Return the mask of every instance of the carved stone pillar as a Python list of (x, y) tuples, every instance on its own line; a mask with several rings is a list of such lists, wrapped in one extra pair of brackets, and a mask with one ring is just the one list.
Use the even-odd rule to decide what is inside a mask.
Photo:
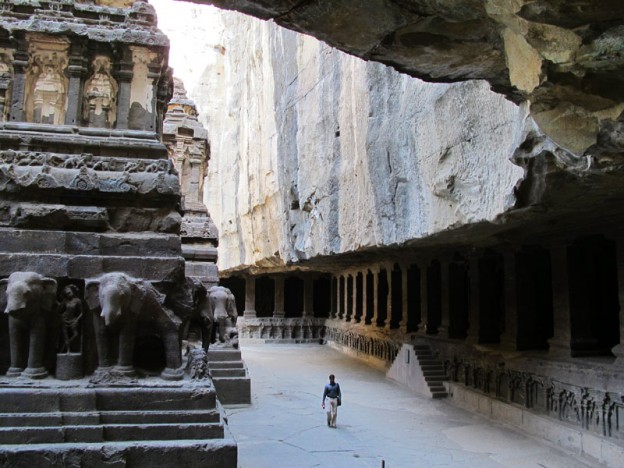
[(72, 43), (69, 56), (69, 62), (67, 70), (69, 78), (68, 91), (70, 98), (67, 102), (67, 110), (65, 116), (65, 125), (81, 125), (80, 106), (82, 102), (83, 78), (87, 72), (87, 68), (85, 64), (84, 51), (84, 47), (82, 43)]
[(255, 290), (256, 282), (254, 277), (247, 277), (245, 287), (245, 303), (244, 318), (256, 318), (255, 301)]
[(130, 57), (124, 57), (118, 64), (118, 69), (116, 74), (116, 78), (119, 84), (117, 110), (116, 125), (116, 129), (128, 129), (128, 125), (131, 91), (131, 84), (133, 76), (133, 64)]
[(304, 279), (304, 296), (302, 318), (310, 317), (314, 316), (313, 303), (314, 292), (313, 289), (313, 279), (307, 275)]
[(346, 278), (345, 297), (345, 321), (350, 323), (353, 319), (354, 311), (354, 296), (355, 286), (354, 275), (348, 274)]
[(285, 318), (284, 299), (284, 278), (281, 276), (279, 276), (274, 279), (275, 288), (274, 291), (274, 305), (273, 318)]
[(378, 292), (379, 284), (379, 270), (377, 269), (373, 271), (373, 286), (374, 284), (373, 291), (374, 291), (373, 298), (373, 315), (371, 319), (371, 323), (373, 326), (377, 326), (378, 318), (378, 310), (379, 310), (378, 306), (379, 296)]
[(14, 52), (13, 63), (13, 83), (11, 97), (9, 121), (25, 121), (24, 107), (25, 101), (26, 74), (28, 67), (29, 59), (28, 50), (28, 44), (22, 39), (18, 44), (18, 49)]
[(437, 335), (442, 338), (448, 338), (448, 334), (450, 321), (450, 294), (452, 294), (450, 287), (450, 264), (453, 258), (449, 257), (440, 257), (438, 259), (440, 263), (440, 268), (441, 280), (440, 284), (441, 288), (441, 313), (440, 324), (438, 327), (438, 331)]
[(420, 324), (419, 322), (417, 333), (423, 335), (427, 333), (428, 315), (428, 266), (431, 260), (427, 259), (422, 259), (417, 263), (420, 271), (420, 288), (421, 310)]
[(346, 313), (346, 280), (344, 276), (340, 275), (338, 283), (339, 289), (338, 308), (338, 312), (337, 317), (339, 320), (343, 320)]
[(362, 323), (366, 323), (367, 307), (367, 269), (360, 273), (362, 274), (361, 293), (361, 298), (362, 304), (361, 315), (358, 322)]
[(569, 357), (571, 354), (571, 326), (570, 305), (567, 248), (567, 244), (551, 246), (550, 250), (552, 270), (553, 313), (554, 329), (554, 336), (548, 342), (550, 347), (549, 353), (555, 355), (563, 355)]
[(480, 296), (480, 285), (479, 262), (480, 252), (476, 251), (469, 255), (469, 271), (470, 293), (470, 306), (468, 330), (466, 340), (467, 343), (475, 344), (479, 342), (480, 320), (481, 311)]
[(401, 298), (402, 308), (402, 314), (397, 324), (399, 331), (403, 326), (407, 326), (408, 307), (408, 265), (400, 265), (401, 271), (401, 290), (402, 294)]
[(335, 319), (337, 315), (338, 304), (339, 296), (339, 282), (337, 277), (333, 276), (331, 282), (331, 308), (329, 318), (331, 319)]
[(500, 344), (502, 348), (510, 350), (518, 350), (518, 304), (516, 252), (511, 248), (506, 248), (502, 251), (504, 259), (504, 301), (505, 305), (504, 330), (500, 337)]
[(158, 101), (158, 96), (159, 92), (158, 87), (158, 81), (161, 76), (161, 67), (160, 63), (150, 62), (148, 65), (148, 79), (151, 80), (152, 88), (152, 99), (151, 106), (152, 112), (147, 112), (145, 116), (146, 120), (144, 129), (150, 131), (157, 131), (157, 109), (159, 108)]
[(620, 340), (619, 344), (612, 348), (612, 351), (616, 358), (615, 364), (620, 367), (624, 367), (624, 238), (618, 236), (616, 247), (617, 263), (618, 295), (620, 307), (619, 314), (619, 332)]

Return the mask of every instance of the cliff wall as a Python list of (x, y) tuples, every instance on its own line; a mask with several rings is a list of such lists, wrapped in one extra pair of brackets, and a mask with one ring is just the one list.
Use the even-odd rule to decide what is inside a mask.
[(184, 80), (190, 96), (197, 103), (201, 122), (208, 128), (211, 152), (205, 202), (219, 230), (219, 269), (223, 271), (252, 267), (279, 269), (284, 263), (377, 246), (400, 244), (470, 223), (492, 221), (515, 204), (514, 187), (523, 179), (524, 171), (509, 160), (533, 124), (526, 111), (489, 90), (487, 82), (475, 81), (459, 84), (429, 84), (401, 74), (381, 64), (368, 63), (338, 51), (314, 39), (238, 14), (194, 5), (156, 0), (160, 28), (171, 38), (171, 61), (176, 75)]

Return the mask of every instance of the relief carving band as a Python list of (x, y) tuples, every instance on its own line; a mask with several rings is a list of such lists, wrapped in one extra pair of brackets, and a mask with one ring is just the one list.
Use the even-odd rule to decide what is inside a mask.
[(109, 128), (113, 128), (115, 123), (117, 110), (116, 101), (118, 86), (110, 73), (111, 66), (109, 57), (103, 56), (96, 56), (92, 63), (93, 75), (86, 81), (85, 86), (83, 100), (83, 118), (89, 127)]
[(53, 38), (38, 34), (29, 35), (30, 45), (29, 53), (30, 57), (26, 83), (25, 109), (27, 121), (47, 124), (60, 125), (64, 123), (67, 101), (68, 78), (64, 75), (68, 63), (67, 52), (69, 45), (66, 40), (59, 38)]

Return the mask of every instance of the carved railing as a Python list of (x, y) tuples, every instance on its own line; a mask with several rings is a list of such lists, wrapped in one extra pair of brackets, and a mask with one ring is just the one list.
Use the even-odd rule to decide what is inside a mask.
[(299, 343), (306, 342), (318, 342), (324, 340), (324, 319), (314, 318), (275, 318), (271, 317), (261, 318), (251, 318), (239, 317), (237, 323), (240, 339), (264, 340), (267, 342)]
[(343, 346), (352, 350), (378, 359), (390, 364), (394, 361), (402, 345), (403, 340), (395, 333), (373, 330), (369, 326), (358, 324), (351, 324), (329, 319), (326, 323), (325, 340)]

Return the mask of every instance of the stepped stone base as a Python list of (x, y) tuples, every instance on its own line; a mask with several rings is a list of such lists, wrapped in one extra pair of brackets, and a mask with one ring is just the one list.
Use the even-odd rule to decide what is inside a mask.
[(444, 382), (448, 380), (444, 370), (443, 366), (437, 358), (433, 356), (428, 345), (424, 344), (417, 344), (413, 345), (403, 344), (403, 345), (387, 374), (388, 377), (405, 385), (412, 390), (422, 395), (430, 397), (435, 399), (448, 397), (448, 394)]
[(236, 349), (217, 349), (208, 350), (208, 365), (217, 393), (220, 402), (224, 404), (251, 404), (251, 381), (246, 367), (242, 359), (240, 350)]
[(235, 467), (237, 463), (237, 447), (226, 431), (222, 413), (213, 384), (209, 380), (168, 382), (156, 378), (132, 379), (106, 384), (91, 383), (87, 379), (65, 382), (52, 379), (44, 379), (35, 383), (19, 378), (13, 379), (0, 379), (0, 466), (75, 466), (102, 466), (115, 465), (133, 467), (216, 466)]

